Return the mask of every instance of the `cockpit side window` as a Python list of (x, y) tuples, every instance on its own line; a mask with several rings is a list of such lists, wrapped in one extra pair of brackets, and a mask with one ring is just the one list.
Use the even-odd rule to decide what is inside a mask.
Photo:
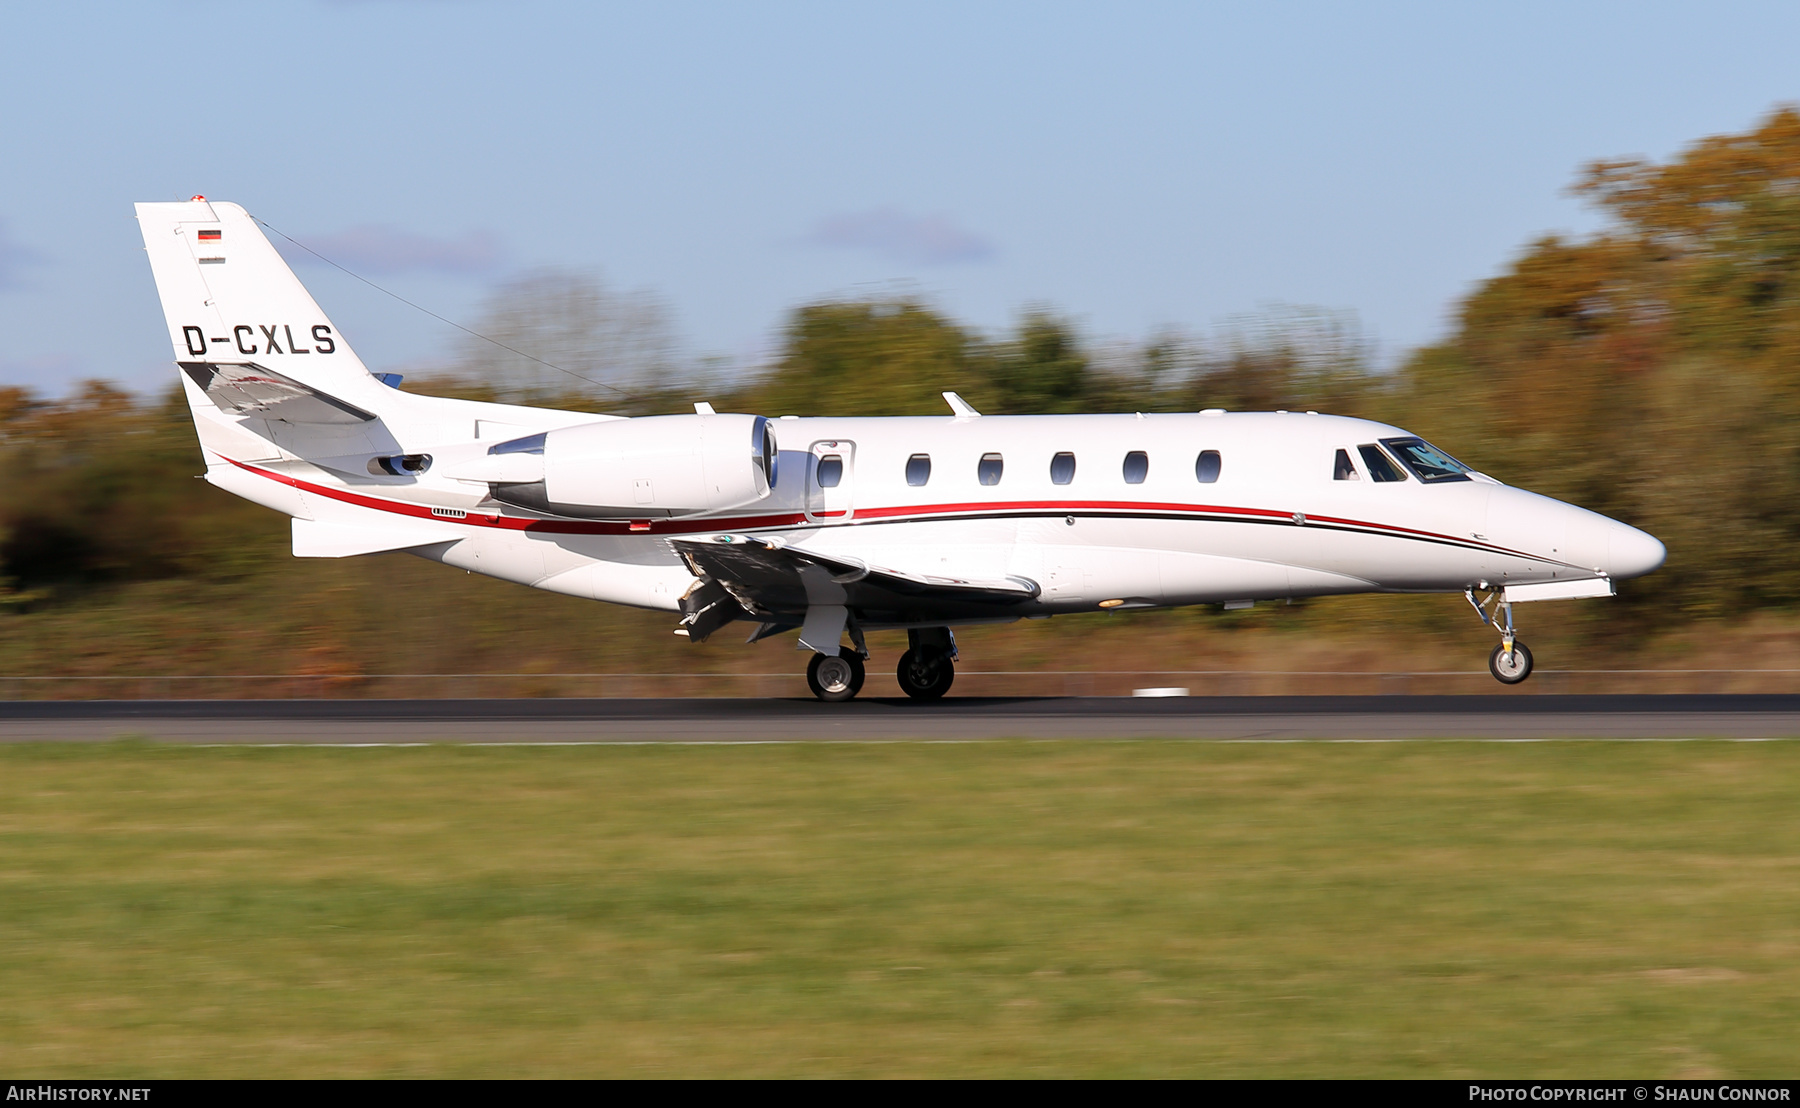
[(1355, 481), (1360, 480), (1360, 474), (1354, 465), (1347, 450), (1339, 447), (1336, 451), (1333, 470), (1333, 480), (1338, 481)]
[(1470, 480), (1468, 467), (1416, 436), (1380, 440), (1420, 481), (1427, 484)]
[(1406, 475), (1376, 444), (1363, 444), (1357, 448), (1375, 483), (1406, 481)]

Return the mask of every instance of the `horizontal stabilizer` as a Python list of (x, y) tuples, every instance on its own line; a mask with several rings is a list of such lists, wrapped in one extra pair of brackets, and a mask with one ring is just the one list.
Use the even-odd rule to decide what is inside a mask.
[(376, 416), (283, 375), (253, 363), (179, 362), (180, 366), (218, 408), (237, 416), (270, 419), (299, 424), (353, 424), (373, 421)]
[(299, 518), (291, 520), (293, 555), (297, 557), (338, 558), (414, 548), (459, 540), (464, 537), (452, 528), (424, 522), (417, 525), (364, 527), (321, 522)]

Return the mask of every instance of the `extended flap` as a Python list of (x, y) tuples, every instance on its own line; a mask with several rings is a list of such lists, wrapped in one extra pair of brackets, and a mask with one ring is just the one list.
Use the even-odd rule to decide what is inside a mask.
[(708, 538), (677, 538), (671, 541), (697, 576), (724, 583), (750, 614), (803, 612), (817, 604), (847, 604), (859, 609), (886, 611), (965, 611), (971, 614), (1026, 602), (1040, 595), (1038, 583), (1022, 577), (961, 577), (875, 566), (848, 556), (791, 548), (741, 535), (719, 535)]

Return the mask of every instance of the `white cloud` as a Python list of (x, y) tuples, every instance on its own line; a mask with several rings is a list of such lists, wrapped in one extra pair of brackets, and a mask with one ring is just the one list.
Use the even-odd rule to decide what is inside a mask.
[(956, 224), (948, 215), (913, 216), (891, 205), (859, 212), (839, 215), (821, 220), (804, 240), (812, 245), (861, 250), (895, 262), (912, 265), (935, 265), (986, 260), (997, 252), (989, 240)]
[(0, 289), (18, 288), (24, 285), (22, 274), (30, 266), (41, 263), (44, 259), (38, 252), (13, 239), (5, 221), (0, 219)]

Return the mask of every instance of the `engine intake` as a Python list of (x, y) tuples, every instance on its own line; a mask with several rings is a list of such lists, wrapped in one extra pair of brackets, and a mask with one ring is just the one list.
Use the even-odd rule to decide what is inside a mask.
[(500, 443), (489, 449), (489, 455), (542, 455), (541, 480), (493, 483), (493, 496), (500, 502), (544, 513), (585, 518), (654, 518), (705, 514), (748, 506), (768, 497), (775, 482), (777, 449), (770, 420), (757, 415), (694, 415), (635, 417), (580, 425)]

